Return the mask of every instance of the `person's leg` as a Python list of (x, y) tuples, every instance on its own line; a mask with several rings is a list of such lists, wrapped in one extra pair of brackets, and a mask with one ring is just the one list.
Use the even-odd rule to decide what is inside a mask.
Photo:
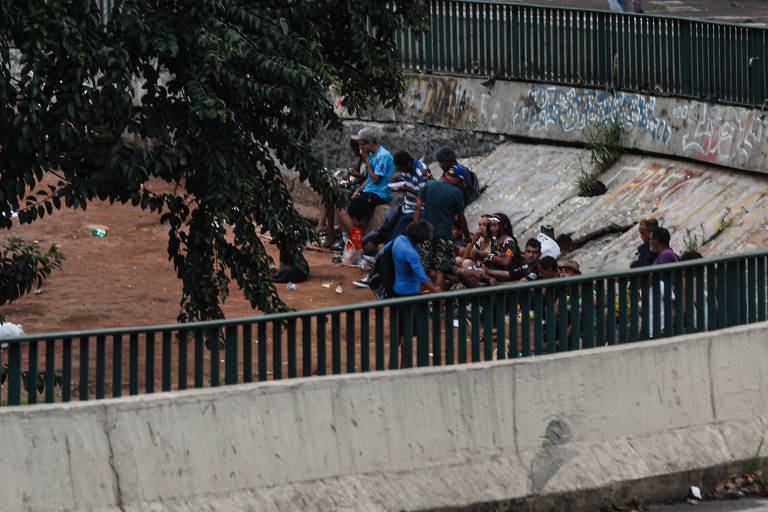
[[(402, 215), (401, 207), (396, 206), (396, 202), (392, 202), (386, 212), (384, 218), (379, 228), (382, 231), (391, 234)], [(372, 196), (371, 199), (372, 204), (370, 212), (372, 214), (376, 206), (386, 203), (378, 196)]]
[(354, 222), (352, 218), (347, 210), (337, 210), (336, 215), (340, 227), (343, 232), (350, 233), (354, 227)]
[(462, 284), (467, 288), (474, 288), (478, 286), (480, 276), (480, 272), (464, 268), (457, 271), (458, 277)]
[(437, 238), (432, 239), (433, 251), (434, 269), (436, 272), (435, 281), (437, 286), (443, 291), (447, 291), (447, 286), (445, 274), (454, 272), (455, 266), (455, 245), (452, 240)]
[(335, 221), (335, 208), (332, 206), (326, 206), (320, 220), (318, 230), (321, 231), (325, 231), (326, 235), (321, 246), (324, 248), (331, 248), (336, 240)]
[(413, 220), (413, 214), (401, 214), (401, 215), (396, 225), (390, 238), (391, 239), (397, 238), (400, 235), (404, 234), (407, 227)]
[(321, 232), (326, 231), (327, 208), (324, 208), (321, 213), (319, 217), (318, 222), (316, 227), (316, 231)]
[(335, 228), (335, 207), (329, 205), (325, 207), (325, 217), (326, 231), (329, 235), (333, 235)]

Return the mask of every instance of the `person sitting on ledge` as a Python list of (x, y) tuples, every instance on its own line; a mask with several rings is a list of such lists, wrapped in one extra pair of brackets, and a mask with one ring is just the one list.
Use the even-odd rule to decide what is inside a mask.
[(353, 137), (358, 143), (362, 157), (366, 164), (368, 171), (368, 175), (366, 179), (351, 196), (348, 210), (340, 210), (336, 213), (343, 232), (350, 233), (355, 226), (353, 218), (362, 219), (369, 218), (376, 206), (387, 203), (391, 200), (392, 194), (389, 184), (391, 179), (395, 172), (395, 165), (392, 155), (379, 143), (377, 133), (371, 128), (363, 128)]

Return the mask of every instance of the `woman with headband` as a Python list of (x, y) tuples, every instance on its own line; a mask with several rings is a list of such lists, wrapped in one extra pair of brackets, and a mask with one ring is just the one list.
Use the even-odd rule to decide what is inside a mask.
[(495, 213), (487, 218), (487, 229), (490, 240), (490, 248), (486, 251), (477, 251), (476, 253), (481, 259), (482, 267), (465, 268), (458, 270), (458, 276), (465, 288), (473, 288), (481, 285), (494, 284), (498, 281), (508, 280), (510, 276), (510, 268), (520, 262), (520, 252), (517, 242), (512, 233), (512, 227), (508, 217), (502, 213)]

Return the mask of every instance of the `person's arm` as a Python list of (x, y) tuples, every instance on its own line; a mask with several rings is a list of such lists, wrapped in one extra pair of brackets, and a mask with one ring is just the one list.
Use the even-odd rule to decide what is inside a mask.
[(510, 278), (510, 272), (506, 270), (492, 269), (486, 269), (485, 272), (488, 276), (491, 276), (497, 279), (505, 280)]
[(506, 243), (502, 247), (502, 252), (510, 254), (506, 255), (507, 256), (495, 254), (491, 251), (485, 260), (489, 264), (494, 265), (500, 267), (509, 267), (512, 263), (514, 256), (513, 252), (509, 246), (509, 240), (507, 239)]
[(368, 170), (368, 177), (370, 178), (374, 173), (370, 160), (370, 154), (365, 151), (361, 151), (361, 156)]
[(407, 253), (406, 259), (414, 274), (419, 283), (420, 292), (424, 293), (440, 291), (438, 287), (434, 284), (426, 273), (421, 263), (420, 257), (416, 251)]
[(363, 190), (366, 186), (370, 178), (370, 176), (365, 180), (364, 180), (362, 184), (357, 188), (351, 196), (351, 198), (356, 198)]
[[(369, 171), (368, 173), (368, 177), (372, 182), (374, 184), (379, 184), (382, 180), (387, 174), (386, 170), (380, 158), (377, 162), (377, 169), (374, 169), (370, 161), (370, 155), (365, 152), (364, 158)], [(392, 173), (394, 175), (394, 168)], [(394, 166), (393, 162), (391, 166)]]
[(435, 284), (428, 278), (427, 280), (420, 284), (420, 288), (422, 289), (421, 293), (436, 293), (440, 291), (436, 284)]
[(511, 264), (513, 257), (512, 255), (506, 256), (496, 255), (491, 252), (485, 259), (486, 263), (501, 267), (507, 267)]
[(424, 202), (422, 198), (421, 197), (417, 198), (417, 199), (413, 220), (415, 222), (420, 220), (421, 212), (421, 208)]

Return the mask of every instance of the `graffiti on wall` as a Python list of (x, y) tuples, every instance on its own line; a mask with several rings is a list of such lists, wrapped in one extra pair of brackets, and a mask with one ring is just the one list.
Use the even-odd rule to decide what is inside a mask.
[(665, 122), (657, 118), (654, 114), (656, 99), (632, 93), (613, 93), (602, 91), (577, 91), (573, 88), (566, 90), (555, 87), (537, 86), (529, 90), (527, 103), (518, 108), (512, 119), (513, 126), (526, 125), (533, 129), (548, 129), (551, 125), (567, 132), (583, 129), (592, 123), (605, 123), (621, 119), (626, 127), (638, 127), (656, 140), (666, 144), (671, 136), (671, 130)]
[(672, 110), (672, 118), (683, 120), (682, 150), (688, 154), (692, 154), (699, 160), (715, 163), (726, 163), (738, 158), (749, 158), (753, 149), (760, 144), (768, 134), (768, 119), (758, 111), (737, 107), (693, 103), (677, 107)]
[(449, 121), (449, 125), (466, 128), (473, 128), (488, 116), (483, 115), (488, 94), (478, 94), (479, 98), (470, 90), (463, 88), (455, 78), (445, 78), (440, 80), (420, 80), (410, 82), (402, 99), (404, 110), (399, 114), (429, 122)]
[(698, 160), (754, 170), (763, 170), (768, 151), (768, 113), (736, 106), (714, 105), (691, 100), (652, 97), (634, 93), (600, 91), (550, 86), (546, 84), (526, 85), (507, 82), (480, 81), (453, 77), (420, 77), (408, 80), (408, 89), (403, 98), (404, 110), (393, 116), (393, 120), (422, 122), (451, 128), (480, 130), (513, 135), (540, 136), (551, 139), (578, 139), (580, 131), (592, 124), (621, 120), (631, 133), (632, 141), (627, 142), (640, 149), (694, 158)]
[(648, 134), (655, 140), (667, 144), (672, 134), (669, 125), (655, 115), (656, 98), (630, 93), (614, 93), (587, 90), (565, 89), (541, 85), (529, 88), (525, 101), (511, 102), (497, 99), (487, 92), (480, 92), (464, 87), (454, 77), (430, 81), (416, 80), (409, 83), (403, 102), (405, 117), (447, 124), (451, 126), (469, 128), (488, 125), (502, 132), (519, 132), (533, 129), (548, 130), (553, 127), (566, 132), (583, 129), (591, 123), (604, 123), (621, 118), (627, 128), (636, 127)]

